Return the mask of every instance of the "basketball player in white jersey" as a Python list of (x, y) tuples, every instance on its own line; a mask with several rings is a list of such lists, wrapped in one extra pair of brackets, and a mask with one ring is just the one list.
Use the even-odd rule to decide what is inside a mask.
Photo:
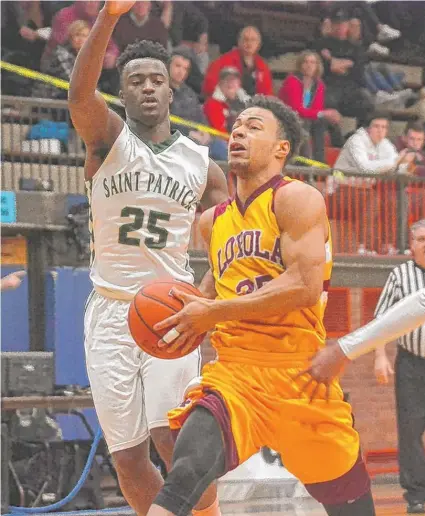
[[(167, 412), (183, 400), (184, 389), (191, 379), (199, 374), (200, 360), (199, 350), (179, 360), (160, 360), (146, 355), (135, 344), (129, 332), (127, 318), (129, 303), (144, 283), (165, 275), (193, 283), (193, 273), (188, 265), (188, 244), (198, 202), (206, 209), (228, 198), (226, 179), (222, 170), (208, 158), (208, 148), (199, 145), (179, 133), (170, 131), (169, 106), (172, 100), (168, 71), (168, 54), (160, 44), (144, 41), (129, 45), (117, 61), (121, 79), (120, 97), (126, 112), (126, 123), (110, 109), (96, 88), (101, 72), (107, 46), (119, 17), (134, 5), (134, 1), (110, 1), (105, 4), (76, 60), (69, 89), (69, 109), (74, 126), (86, 145), (85, 179), (91, 208), (92, 257), (90, 276), (95, 290), (87, 302), (85, 318), (85, 337), (86, 361), (95, 407), (109, 449), (113, 456), (123, 494), (139, 516), (145, 515), (162, 484), (162, 478), (149, 459), (149, 434), (167, 467), (171, 462), (173, 443), (168, 426)], [(214, 485), (198, 504), (200, 514), (220, 515)]]

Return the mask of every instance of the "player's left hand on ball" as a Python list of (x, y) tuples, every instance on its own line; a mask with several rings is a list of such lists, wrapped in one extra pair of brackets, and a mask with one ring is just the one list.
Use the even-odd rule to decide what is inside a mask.
[(313, 358), (309, 367), (299, 373), (295, 378), (298, 379), (304, 375), (309, 375), (309, 380), (302, 386), (301, 391), (306, 392), (315, 384), (311, 394), (309, 394), (310, 402), (314, 400), (319, 390), (322, 385), (326, 386), (326, 399), (329, 399), (330, 391), (330, 387), (333, 380), (340, 375), (345, 365), (350, 362), (337, 342), (328, 345), (317, 353)]
[(173, 352), (179, 349), (183, 352), (187, 349), (190, 348), (198, 336), (213, 328), (216, 322), (213, 316), (213, 307), (214, 301), (185, 293), (173, 288), (172, 293), (173, 296), (183, 302), (184, 306), (181, 311), (155, 325), (153, 329), (157, 331), (172, 328), (169, 332), (173, 332), (176, 336), (172, 341), (167, 343), (167, 334), (158, 343), (158, 347), (168, 346), (168, 352)]

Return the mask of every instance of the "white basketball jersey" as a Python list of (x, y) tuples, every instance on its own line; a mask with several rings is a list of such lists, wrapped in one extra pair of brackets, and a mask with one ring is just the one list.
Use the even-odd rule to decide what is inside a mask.
[(206, 186), (209, 161), (207, 147), (200, 146), (178, 132), (174, 133), (169, 140), (160, 144), (145, 143), (125, 125), (100, 168), (91, 180), (86, 183), (91, 212), (91, 279), (96, 290), (108, 297), (131, 300), (143, 284), (155, 278), (167, 275), (188, 282), (193, 282), (193, 271), (189, 268), (188, 247), (197, 206)]

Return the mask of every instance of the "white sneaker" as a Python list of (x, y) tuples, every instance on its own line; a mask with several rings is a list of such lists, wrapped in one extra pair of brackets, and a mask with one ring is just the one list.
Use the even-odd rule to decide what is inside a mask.
[(386, 47), (376, 42), (374, 42), (369, 46), (368, 51), (368, 52), (373, 53), (379, 55), (388, 56), (390, 52), (389, 48)]
[(385, 24), (386, 25), (381, 25), (377, 38), (379, 42), (385, 42), (397, 39), (401, 36), (401, 32), (400, 31), (389, 26)]

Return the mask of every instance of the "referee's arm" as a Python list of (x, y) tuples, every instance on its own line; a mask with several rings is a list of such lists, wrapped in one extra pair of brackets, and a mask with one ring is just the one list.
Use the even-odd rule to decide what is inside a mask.
[[(374, 315), (377, 319), (401, 299), (400, 293), (400, 289), (394, 269), (389, 275), (377, 304)], [(375, 375), (379, 383), (386, 384), (389, 380), (389, 376), (393, 376), (393, 371), (392, 366), (389, 361), (385, 349), (385, 344), (375, 350), (375, 363), (374, 365)]]

